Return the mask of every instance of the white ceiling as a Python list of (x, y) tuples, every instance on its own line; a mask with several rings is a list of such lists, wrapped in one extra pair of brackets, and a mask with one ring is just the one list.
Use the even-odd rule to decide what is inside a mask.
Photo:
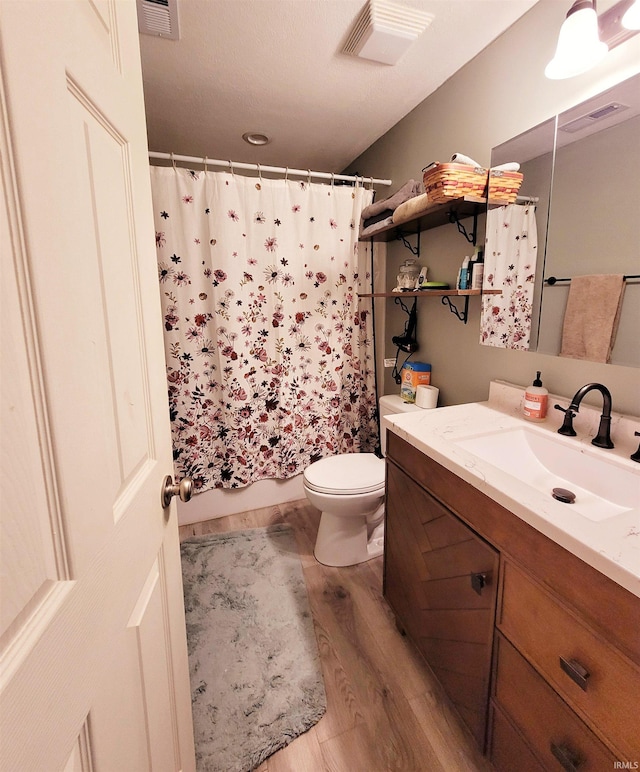
[[(178, 0), (181, 40), (173, 41), (140, 34), (149, 146), (154, 151), (333, 172), (339, 172), (534, 5), (537, 0), (397, 0), (400, 4), (434, 13), (435, 19), (394, 67), (342, 54), (341, 47), (366, 0)], [(272, 138), (268, 145), (254, 148), (241, 140), (244, 132), (260, 132)]]

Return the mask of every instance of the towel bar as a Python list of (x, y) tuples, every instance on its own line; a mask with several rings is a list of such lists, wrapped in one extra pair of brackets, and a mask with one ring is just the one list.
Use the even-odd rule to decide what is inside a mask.
[[(570, 282), (572, 278), (557, 278), (552, 276), (546, 279), (545, 279), (543, 283), (548, 284), (552, 286), (559, 282)], [(634, 279), (640, 279), (640, 274), (635, 275), (624, 275), (623, 278), (624, 282)]]

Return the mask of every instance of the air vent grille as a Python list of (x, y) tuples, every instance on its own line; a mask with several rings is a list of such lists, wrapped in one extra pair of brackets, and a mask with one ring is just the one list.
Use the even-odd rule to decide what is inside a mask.
[(569, 133), (575, 133), (593, 124), (598, 121), (609, 117), (615, 113), (616, 114), (628, 109), (628, 105), (617, 102), (612, 102), (594, 110), (587, 114), (574, 119), (563, 125), (559, 126), (559, 130)]
[(177, 0), (137, 0), (138, 27), (141, 34), (148, 34), (174, 40), (179, 40), (179, 29), (177, 7)]
[(410, 46), (434, 19), (434, 15), (426, 12), (401, 6), (390, 0), (368, 0), (355, 22), (342, 49), (343, 53), (387, 64), (395, 64)]

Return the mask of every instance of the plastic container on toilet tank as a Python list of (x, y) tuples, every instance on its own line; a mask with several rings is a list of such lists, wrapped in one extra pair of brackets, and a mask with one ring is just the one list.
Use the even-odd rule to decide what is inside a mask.
[(401, 384), (400, 395), (405, 402), (411, 403), (415, 403), (416, 395), (416, 390), (418, 385), (429, 385), (431, 382), (431, 365), (427, 363), (417, 362), (405, 362), (401, 371)]

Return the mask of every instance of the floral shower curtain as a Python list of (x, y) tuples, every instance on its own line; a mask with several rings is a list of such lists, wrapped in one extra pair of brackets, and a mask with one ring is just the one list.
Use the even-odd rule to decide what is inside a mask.
[(343, 452), (372, 451), (378, 442), (370, 301), (358, 301), (357, 292), (370, 291), (369, 255), (357, 238), (361, 210), (372, 201), (373, 193), (363, 188), (247, 177), (230, 173), (196, 172), (178, 168), (151, 167), (152, 187), (175, 466), (177, 476), (191, 476), (197, 493), (215, 487), (236, 488), (264, 478), (287, 479), (322, 457)]
[(533, 297), (537, 256), (537, 231), (535, 206), (513, 204), (489, 210), (487, 217), (483, 289), (501, 289), (502, 295), (483, 295), (482, 302), (480, 344), (513, 349), (528, 350), (530, 343)]

